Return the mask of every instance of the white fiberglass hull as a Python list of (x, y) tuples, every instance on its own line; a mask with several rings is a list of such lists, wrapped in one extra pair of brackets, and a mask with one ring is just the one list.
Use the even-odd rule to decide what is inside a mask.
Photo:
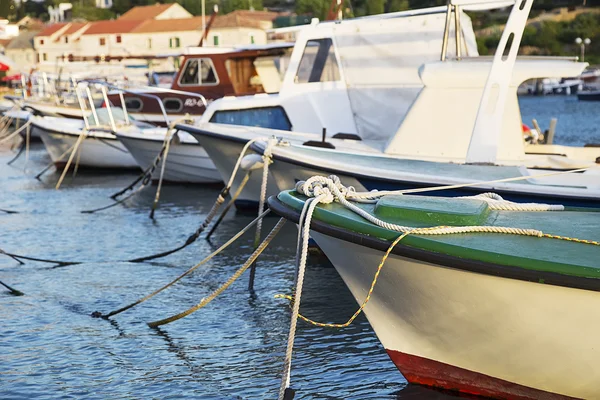
[[(218, 171), (222, 180), (227, 183), (233, 171), (240, 154), (243, 149), (245, 142), (234, 141), (212, 137), (196, 135), (195, 137), (205, 150), (210, 157)], [(237, 209), (250, 209), (257, 208), (260, 200), (260, 196), (262, 180), (262, 168), (253, 171), (248, 182), (247, 182), (235, 203)], [(231, 194), (236, 193), (242, 181), (246, 171), (239, 170), (231, 187)], [(269, 178), (267, 184), (267, 196), (276, 195), (279, 191), (273, 180), (272, 176), (269, 172)], [(254, 151), (248, 150), (247, 154), (254, 154)]]
[[(126, 148), (117, 140), (115, 136), (109, 133), (101, 132), (95, 133), (92, 130), (88, 135), (81, 143), (78, 149), (78, 155), (74, 158), (80, 166), (92, 168), (129, 169), (139, 169), (138, 164)], [(39, 124), (34, 121), (33, 125), (39, 133), (43, 143), (51, 158), (55, 165), (62, 166), (67, 162), (70, 153), (64, 153), (75, 144), (79, 137), (78, 133), (64, 131), (60, 131), (60, 126), (56, 126), (56, 131), (50, 128)]]
[[(457, 185), (457, 187), (442, 191), (447, 195), (470, 195), (487, 191), (494, 191), (508, 200), (520, 202), (541, 202), (578, 207), (600, 207), (600, 168), (594, 167), (581, 173), (555, 175), (561, 171), (527, 169), (523, 167), (465, 165), (404, 159), (361, 153), (348, 153), (297, 146), (292, 145), (288, 147), (276, 147), (272, 149), (273, 163), (270, 168), (275, 181), (280, 190), (292, 189), (297, 181), (307, 179), (315, 175), (336, 175), (348, 186), (354, 186), (357, 191), (382, 190), (398, 190)], [(475, 182), (492, 182), (486, 184), (474, 185)], [(264, 143), (260, 143), (257, 147), (264, 148)]]
[[(163, 179), (169, 182), (186, 183), (215, 183), (222, 182), (221, 176), (210, 158), (204, 149), (194, 140), (190, 137), (191, 140), (182, 141), (179, 143), (172, 143), (169, 150)], [(161, 149), (163, 144), (163, 139), (155, 135), (152, 137), (144, 137), (144, 133), (138, 134), (122, 134), (118, 133), (118, 138), (123, 145), (127, 148), (142, 169), (148, 168), (154, 161)], [(162, 159), (157, 166), (153, 174), (153, 180), (159, 179), (162, 165)], [(178, 133), (181, 135), (187, 135), (184, 133)]]
[[(498, 398), (527, 399), (559, 399), (556, 394), (588, 399), (600, 398), (600, 349), (596, 341), (600, 331), (600, 320), (594, 318), (600, 305), (600, 297), (597, 292), (498, 277), (441, 266), (392, 254), (384, 266), (365, 313), (377, 335), (393, 361), (410, 382), (436, 386)], [(364, 300), (383, 252), (312, 231), (312, 236), (331, 261), (358, 302)]]

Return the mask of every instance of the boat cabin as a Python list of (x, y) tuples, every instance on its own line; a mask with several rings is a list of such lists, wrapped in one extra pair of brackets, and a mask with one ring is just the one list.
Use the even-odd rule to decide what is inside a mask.
[[(516, 88), (530, 78), (578, 76), (587, 65), (574, 58), (556, 57), (516, 57), (519, 44), (516, 40), (506, 47), (511, 57), (500, 54), (502, 60), (494, 63), (494, 57), (479, 56), (474, 32), (469, 16), (464, 12), (472, 2), (475, 8), (507, 6), (491, 0), (451, 0), (448, 7), (439, 7), (340, 21), (314, 24), (303, 29), (297, 39), (281, 89), (278, 94), (240, 97), (225, 97), (211, 104), (202, 117), (202, 122), (223, 123), (319, 134), (325, 129), (328, 136), (359, 139), (377, 151), (409, 158), (462, 163), (522, 163), (532, 156), (545, 152), (581, 159), (594, 160), (599, 156), (591, 149), (558, 148), (525, 146)], [(501, 100), (494, 115), (494, 123), (474, 129), (476, 121), (492, 120), (480, 117), (482, 100), (495, 94), (483, 96), (491, 71), (502, 68)], [(529, 10), (520, 8), (513, 9), (521, 13), (511, 24), (511, 32), (522, 33)], [(539, 165), (555, 165), (545, 161)]]
[[(202, 97), (209, 103), (224, 96), (236, 96), (278, 92), (281, 86), (282, 79), (293, 44), (285, 43), (265, 45), (254, 45), (235, 49), (192, 48), (182, 57), (180, 69), (175, 75), (170, 89), (166, 90), (160, 88), (147, 88), (124, 94), (127, 111), (140, 120), (164, 125), (164, 119), (160, 106), (155, 98), (147, 95), (159, 96), (170, 118), (178, 118), (186, 114), (201, 115), (205, 108)], [(108, 96), (114, 105), (121, 106), (119, 93), (112, 93)]]
[[(325, 128), (329, 136), (339, 134), (364, 140), (386, 141), (401, 123), (410, 106), (423, 87), (419, 74), (420, 65), (439, 59), (446, 19), (446, 6), (427, 9), (385, 14), (348, 20), (317, 22), (305, 27), (299, 32), (281, 88), (278, 94), (225, 97), (211, 104), (202, 118), (203, 122), (238, 124), (310, 133), (320, 133)], [(463, 35), (461, 52), (475, 57), (478, 53), (470, 17), (461, 11), (460, 16)], [(453, 25), (449, 41), (454, 44)], [(453, 44), (449, 49), (451, 55), (455, 48)]]

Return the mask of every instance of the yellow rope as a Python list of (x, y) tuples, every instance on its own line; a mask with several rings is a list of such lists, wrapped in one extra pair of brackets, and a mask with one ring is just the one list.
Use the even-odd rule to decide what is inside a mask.
[[(352, 315), (348, 321), (342, 324), (328, 323), (317, 322), (298, 313), (300, 319), (314, 326), (329, 328), (344, 328), (349, 326), (360, 314), (365, 308), (371, 297), (381, 271), (385, 263), (395, 246), (403, 239), (410, 234), (432, 234), (426, 231), (434, 231), (449, 227), (443, 226), (438, 227), (422, 228), (404, 232), (394, 240), (387, 250), (378, 266), (367, 295), (365, 299), (356, 312)], [(600, 246), (600, 242), (588, 240), (548, 234), (542, 234), (541, 237), (593, 245)], [(281, 298), (289, 300), (291, 305), (295, 301), (291, 295), (276, 294), (274, 298)], [(507, 232), (505, 233), (520, 235), (531, 236), (530, 234), (518, 232)], [(492, 232), (481, 232), (484, 233), (494, 233)], [(498, 234), (503, 232), (494, 232)]]
[(583, 239), (573, 238), (562, 236), (547, 234), (543, 234), (542, 237), (544, 237), (553, 239), (562, 240), (579, 243), (588, 244), (599, 246), (600, 246), (600, 242), (596, 241), (589, 240)]
[(156, 321), (148, 323), (148, 326), (153, 328), (173, 322), (185, 317), (204, 307), (217, 297), (239, 278), (254, 262), (258, 257), (262, 253), (286, 222), (285, 218), (280, 218), (280, 219), (272, 230), (263, 241), (256, 249), (245, 263), (223, 284), (206, 297), (202, 299), (200, 303), (176, 315)]
[[(336, 328), (344, 328), (350, 325), (361, 313), (369, 301), (383, 266), (394, 247), (404, 238), (412, 232), (408, 231), (398, 236), (391, 245), (390, 245), (377, 268), (375, 275), (367, 295), (365, 299), (356, 312), (352, 315), (348, 321), (342, 324), (321, 323), (308, 318), (298, 313), (298, 317), (304, 321), (313, 325), (321, 327)], [(277, 294), (274, 298), (284, 298), (289, 300), (293, 304), (294, 299), (288, 295)]]

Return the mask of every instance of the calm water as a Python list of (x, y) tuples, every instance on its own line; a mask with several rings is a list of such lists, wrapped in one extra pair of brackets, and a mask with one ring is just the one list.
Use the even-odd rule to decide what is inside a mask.
[[(293, 284), (296, 229), (289, 224), (259, 259), (255, 294), (249, 294), (245, 275), (209, 306), (177, 322), (154, 330), (145, 323), (188, 309), (226, 280), (252, 252), (252, 234), (183, 281), (149, 301), (108, 321), (90, 318), (92, 311), (108, 312), (148, 294), (192, 266), (248, 223), (252, 216), (230, 215), (210, 243), (200, 239), (187, 249), (159, 261), (136, 264), (117, 261), (168, 249), (184, 241), (203, 219), (217, 195), (218, 189), (177, 186), (165, 186), (155, 222), (147, 217), (155, 190), (149, 189), (123, 206), (90, 215), (79, 211), (108, 204), (108, 196), (130, 182), (136, 174), (81, 174), (73, 180), (68, 179), (59, 191), (52, 189), (58, 176), (49, 173), (41, 183), (32, 177), (50, 161), (41, 145), (34, 148), (27, 164), (23, 158), (12, 167), (4, 165), (11, 155), (0, 154), (0, 208), (18, 210), (19, 214), (0, 214), (0, 248), (10, 252), (50, 258), (84, 260), (84, 264), (60, 268), (33, 262), (22, 265), (0, 256), (0, 279), (27, 294), (18, 298), (0, 288), (0, 398), (154, 398), (245, 399), (276, 398), (290, 319), (287, 303), (273, 298), (276, 293), (289, 293)], [(346, 330), (327, 330), (298, 323), (291, 384), (297, 391), (297, 398), (400, 399), (450, 399), (455, 397), (408, 384), (391, 363), (365, 318), (361, 316)], [(575, 99), (555, 98), (522, 98), (524, 121), (536, 117), (545, 128), (551, 116), (559, 116), (557, 142), (580, 144), (598, 138), (600, 103), (578, 104)], [(311, 260), (302, 301), (302, 313), (321, 321), (344, 322), (358, 306), (332, 267), (322, 259)], [(265, 232), (276, 223), (275, 217), (267, 220)], [(567, 121), (576, 124), (568, 131)]]

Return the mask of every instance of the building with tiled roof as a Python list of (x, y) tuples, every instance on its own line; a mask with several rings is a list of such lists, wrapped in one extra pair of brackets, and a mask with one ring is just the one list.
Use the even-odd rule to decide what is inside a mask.
[(40, 31), (38, 32), (37, 37), (42, 38), (51, 37), (57, 35), (69, 25), (69, 23), (53, 23), (55, 24), (50, 24), (48, 25)]
[(138, 21), (154, 19), (156, 20), (175, 19), (188, 18), (193, 16), (187, 10), (177, 3), (165, 4), (160, 4), (158, 3), (154, 5), (144, 6), (138, 6), (133, 8), (118, 18), (120, 20)]
[[(112, 58), (141, 56), (148, 57), (169, 54), (175, 55), (183, 53), (186, 47), (199, 45), (203, 32), (203, 23), (212, 20), (208, 15), (204, 21), (202, 17), (194, 17), (176, 3), (132, 8), (116, 20), (95, 21), (87, 23), (77, 22), (61, 24), (54, 24), (45, 28), (36, 38), (36, 48), (41, 62), (50, 62), (54, 63), (58, 60), (79, 59)], [(273, 27), (272, 21), (280, 14), (272, 12), (240, 10), (215, 18), (203, 46), (229, 47), (252, 44), (263, 44), (267, 42), (266, 30)]]
[(17, 72), (27, 72), (37, 63), (36, 52), (34, 46), (34, 39), (39, 32), (40, 31), (29, 30), (31, 31), (23, 31), (15, 38), (10, 41), (6, 46), (4, 51), (6, 56), (10, 58), (18, 67), (20, 71), (10, 71), (10, 73)]

